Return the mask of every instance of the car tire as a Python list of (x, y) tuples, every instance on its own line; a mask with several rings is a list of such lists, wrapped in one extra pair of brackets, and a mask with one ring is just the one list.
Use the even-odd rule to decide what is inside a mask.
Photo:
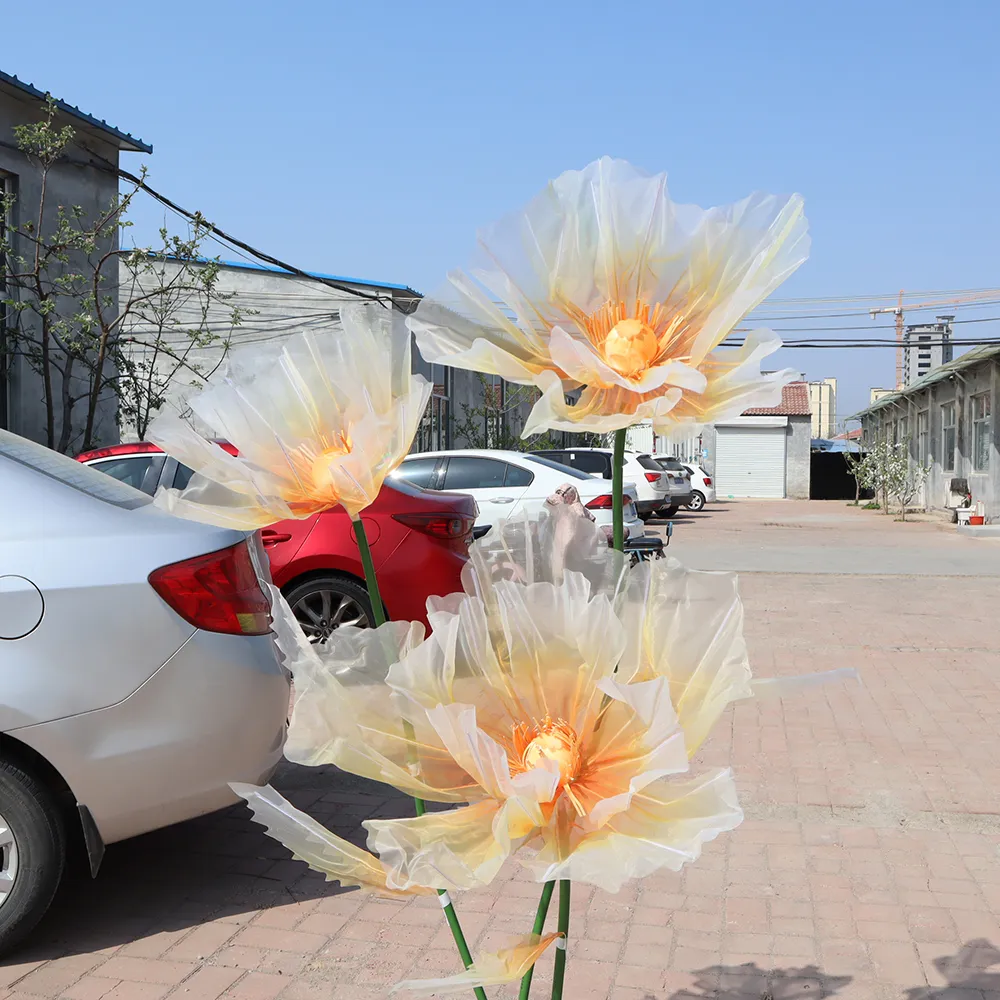
[(66, 862), (66, 835), (62, 812), (52, 794), (31, 775), (13, 763), (0, 759), (0, 866), (4, 875), (12, 879), (11, 884), (1, 883), (3, 896), (0, 900), (0, 954), (7, 953), (32, 930), (48, 910), (61, 881)]
[(358, 627), (370, 627), (374, 624), (371, 603), (365, 586), (353, 578), (331, 574), (307, 579), (284, 592), (284, 596), (307, 638), (313, 643), (323, 643), (341, 625), (354, 625)]
[(659, 517), (664, 518), (670, 518), (677, 514), (679, 507), (676, 505), (673, 505), (663, 508), (659, 512)]
[(642, 512), (637, 515), (644, 523), (649, 521), (654, 514), (651, 512)]
[(706, 503), (704, 495), (698, 491), (693, 491), (692, 500), (685, 506), (692, 511), (699, 511), (703, 509)]

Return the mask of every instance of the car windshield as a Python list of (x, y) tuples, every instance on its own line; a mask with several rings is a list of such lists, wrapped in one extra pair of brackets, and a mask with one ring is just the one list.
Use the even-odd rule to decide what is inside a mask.
[(636, 458), (638, 462), (643, 469), (659, 472), (662, 471), (661, 466), (656, 459), (648, 455), (640, 455)]
[(132, 509), (151, 503), (150, 497), (125, 483), (41, 445), (6, 431), (0, 430), (0, 455), (58, 481), (84, 494), (125, 509)]
[(523, 457), (528, 461), (536, 463), (558, 472), (576, 480), (587, 481), (592, 480), (592, 476), (573, 468), (559, 463), (537, 454), (525, 454)]
[(686, 471), (680, 461), (673, 457), (664, 457), (657, 460), (662, 468), (669, 471), (682, 472)]

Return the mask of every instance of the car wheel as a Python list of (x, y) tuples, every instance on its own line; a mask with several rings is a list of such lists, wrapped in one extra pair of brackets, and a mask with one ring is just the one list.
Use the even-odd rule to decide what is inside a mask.
[(703, 509), (705, 505), (705, 498), (703, 494), (698, 491), (693, 491), (692, 500), (686, 505), (689, 510), (695, 511), (699, 511)]
[(650, 520), (653, 515), (653, 512), (642, 512), (637, 515), (644, 523)]
[(679, 509), (677, 505), (671, 505), (671, 506), (661, 509), (658, 515), (662, 518), (669, 518), (674, 516)]
[(0, 760), (0, 953), (6, 953), (32, 930), (49, 908), (61, 880), (66, 860), (65, 830), (60, 809), (50, 793), (32, 776), (11, 763)]
[(336, 576), (313, 578), (291, 588), (285, 595), (287, 601), (301, 628), (311, 643), (324, 643), (337, 628), (348, 625), (364, 628), (371, 627), (373, 622), (371, 605), (366, 588), (352, 579)]

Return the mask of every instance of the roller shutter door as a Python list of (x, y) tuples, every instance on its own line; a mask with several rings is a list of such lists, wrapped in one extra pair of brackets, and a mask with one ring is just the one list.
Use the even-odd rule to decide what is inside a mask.
[(786, 460), (785, 445), (786, 435), (785, 428), (757, 427), (717, 427), (716, 436), (715, 474), (717, 494), (721, 497), (785, 498), (785, 482)]

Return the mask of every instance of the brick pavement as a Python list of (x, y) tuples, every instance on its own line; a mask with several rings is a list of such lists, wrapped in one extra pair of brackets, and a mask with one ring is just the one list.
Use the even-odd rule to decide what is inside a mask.
[[(997, 615), (1000, 579), (836, 575), (745, 574), (740, 582), (748, 612), (747, 635), (755, 670), (761, 677), (856, 665), (864, 684), (822, 690), (783, 702), (743, 703), (730, 710), (699, 758), (705, 765), (734, 764), (748, 818), (739, 829), (711, 844), (697, 864), (632, 884), (616, 896), (574, 888), (567, 1000), (682, 1000), (689, 997), (815, 997), (1000, 1000), (1000, 784), (991, 765), (1000, 756)], [(64, 997), (70, 1000), (272, 1000), (365, 1000), (383, 996), (397, 979), (458, 971), (453, 946), (435, 900), (372, 901), (326, 884), (269, 839), (238, 808), (110, 848), (100, 878), (69, 883), (28, 949), (0, 967), (0, 998)], [(404, 814), (407, 803), (384, 789), (332, 771), (287, 766), (274, 781), (295, 803), (343, 834), (357, 836), (361, 818)], [(529, 928), (538, 890), (511, 864), (491, 890), (462, 896), (457, 902), (468, 936), (484, 948)], [(764, 547), (791, 529), (807, 544), (823, 547), (825, 527), (816, 511), (842, 516), (842, 505), (742, 504), (722, 508), (734, 544)], [(856, 544), (929, 545), (935, 525), (898, 525), (850, 511)], [(679, 523), (677, 537), (690, 552), (713, 532), (711, 507), (704, 516)], [(539, 966), (533, 996), (547, 997), (550, 957)], [(509, 989), (489, 991), (491, 997), (513, 997)]]

